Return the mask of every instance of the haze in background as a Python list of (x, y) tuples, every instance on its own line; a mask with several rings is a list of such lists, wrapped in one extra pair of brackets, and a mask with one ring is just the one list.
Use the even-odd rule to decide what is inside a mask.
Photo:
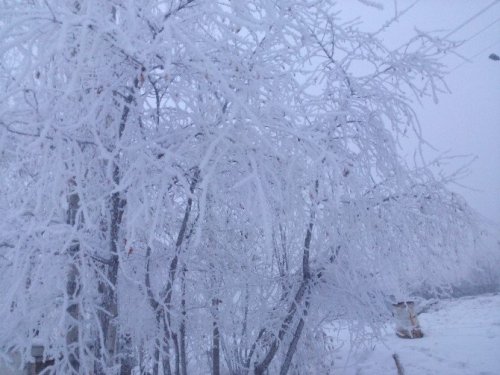
[[(440, 166), (445, 174), (450, 174), (467, 163), (475, 156), (476, 160), (472, 163), (456, 182), (449, 187), (466, 198), (470, 204), (484, 216), (492, 221), (498, 235), (500, 235), (500, 61), (493, 61), (487, 57), (493, 52), (500, 56), (500, 1), (496, 1), (494, 5), (452, 34), (449, 39), (465, 42), (456, 50), (461, 55), (469, 59), (469, 63), (454, 54), (443, 60), (450, 72), (446, 78), (451, 94), (440, 95), (437, 105), (430, 98), (425, 98), (421, 105), (416, 103), (415, 108), (422, 126), (424, 138), (432, 144), (436, 150), (429, 147), (424, 147), (424, 155), (429, 161), (444, 153), (448, 156), (468, 155), (468, 157), (451, 159)], [(390, 25), (382, 34), (385, 39), (396, 47), (413, 34), (415, 28), (424, 31), (439, 31), (438, 35), (444, 36), (462, 24), (494, 2), (490, 0), (432, 0), (364, 1), (342, 0), (338, 2), (342, 19), (353, 19), (361, 15), (362, 28), (368, 31), (378, 30), (383, 24), (395, 14), (395, 5), (399, 13), (412, 4), (416, 3), (399, 21)], [(407, 159), (412, 161), (415, 142), (409, 141), (403, 145)], [(383, 5), (383, 9), (368, 7), (361, 3), (377, 3)]]

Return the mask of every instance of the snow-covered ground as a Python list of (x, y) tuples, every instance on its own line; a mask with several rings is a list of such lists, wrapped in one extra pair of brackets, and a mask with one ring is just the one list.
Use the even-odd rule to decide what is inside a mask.
[(335, 374), (354, 375), (384, 375), (397, 374), (397, 369), (392, 354), (397, 353), (406, 375), (422, 375), (426, 374), (439, 375), (500, 375), (500, 294), (489, 294), (480, 296), (441, 301), (427, 312), (419, 315), (420, 324), (425, 334), (424, 338), (411, 340), (398, 338), (392, 329), (388, 329), (381, 342), (375, 343), (368, 348), (353, 351), (349, 349), (347, 337), (342, 347), (335, 355)]
[[(337, 349), (334, 353), (335, 366), (333, 375), (397, 375), (397, 369), (392, 354), (397, 354), (404, 369), (404, 375), (500, 375), (500, 294), (488, 294), (486, 295), (449, 300), (443, 300), (432, 306), (428, 312), (419, 315), (419, 321), (425, 336), (420, 339), (402, 339), (395, 336), (393, 327), (389, 327), (381, 342), (373, 342), (363, 349), (351, 350), (347, 331), (341, 331), (338, 336)], [(3, 366), (0, 357), (0, 375), (21, 373), (21, 371), (12, 371)]]

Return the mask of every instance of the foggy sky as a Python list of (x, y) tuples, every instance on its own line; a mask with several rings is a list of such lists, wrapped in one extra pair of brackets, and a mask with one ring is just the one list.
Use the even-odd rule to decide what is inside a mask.
[[(441, 166), (444, 172), (449, 174), (469, 161), (474, 155), (477, 159), (468, 169), (468, 173), (457, 180), (457, 184), (449, 185), (451, 189), (461, 194), (482, 215), (491, 220), (500, 235), (500, 61), (494, 61), (488, 58), (490, 53), (500, 54), (500, 0), (492, 7), (455, 33), (449, 38), (456, 41), (465, 41), (456, 52), (473, 61), (466, 62), (456, 55), (446, 57), (442, 60), (451, 71), (445, 79), (452, 94), (440, 95), (438, 104), (434, 104), (431, 99), (424, 100), (422, 105), (416, 103), (415, 108), (422, 126), (424, 136), (437, 150), (427, 147), (423, 150), (426, 158), (430, 160), (443, 153), (447, 155), (470, 155), (466, 157), (453, 159)], [(421, 0), (395, 24), (391, 25), (382, 35), (387, 42), (397, 46), (412, 34), (415, 27), (424, 31), (438, 31), (440, 35), (444, 36), (493, 2), (492, 0)], [(368, 31), (377, 30), (386, 20), (394, 15), (394, 0), (376, 1), (384, 6), (383, 10), (367, 7), (354, 0), (342, 0), (337, 3), (342, 11), (340, 18), (351, 19), (360, 15), (363, 22), (362, 28)], [(414, 0), (398, 0), (397, 5), (399, 12), (414, 2)], [(402, 153), (409, 157), (414, 154), (412, 147), (406, 146)], [(495, 23), (469, 41), (468, 39), (492, 23)]]

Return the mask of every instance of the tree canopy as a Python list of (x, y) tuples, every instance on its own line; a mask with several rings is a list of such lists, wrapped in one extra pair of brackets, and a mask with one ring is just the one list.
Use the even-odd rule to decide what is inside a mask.
[(2, 183), (0, 205), (0, 355), (16, 350), (28, 362), (33, 342), (44, 344), (45, 355), (56, 360), (50, 371), (63, 374), (131, 374), (132, 369), (153, 374), (327, 373), (332, 360), (326, 326), (339, 320), (377, 328), (390, 314), (390, 303), (402, 299), (421, 287), (439, 290), (463, 275), (475, 247), (474, 215), (462, 199), (451, 192), (425, 166), (411, 169), (398, 153), (398, 139), (409, 132), (421, 136), (412, 101), (444, 90), (444, 69), (438, 58), (454, 44), (420, 32), (398, 48), (387, 48), (377, 32), (364, 33), (356, 22), (343, 22), (333, 1), (151, 0), (132, 1), (90, 0), (64, 1), (3, 0), (0, 4), (0, 174)]

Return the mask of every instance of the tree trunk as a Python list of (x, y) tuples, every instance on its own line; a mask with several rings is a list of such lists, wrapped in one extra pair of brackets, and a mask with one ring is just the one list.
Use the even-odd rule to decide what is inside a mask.
[(298, 342), (301, 336), (304, 325), (304, 320), (302, 317), (299, 322), (288, 350), (284, 361), (281, 367), (280, 374), (281, 375), (287, 375), (292, 359), (296, 351)]
[[(179, 349), (179, 343), (176, 335), (171, 335), (171, 320), (170, 316), (173, 287), (179, 265), (179, 260), (182, 250), (182, 246), (187, 235), (188, 224), (189, 222), (192, 208), (193, 200), (191, 196), (188, 196), (187, 203), (183, 219), (178, 234), (176, 242), (175, 253), (170, 263), (168, 281), (165, 290), (164, 297), (164, 301), (166, 321), (164, 322), (165, 332), (165, 342), (172, 338), (174, 342), (174, 349), (176, 354), (175, 363), (175, 374), (181, 374), (181, 364), (180, 359), (181, 355)], [(192, 195), (199, 180), (200, 174), (200, 170), (196, 166), (193, 178), (190, 185), (190, 194)], [(184, 359), (185, 357), (185, 351), (184, 353)]]
[(185, 280), (187, 269), (186, 271), (186, 267), (183, 267), (182, 278), (182, 291), (181, 310), (182, 318), (180, 328), (180, 359), (181, 375), (187, 375), (187, 367), (186, 346), (186, 320), (187, 316), (186, 305), (186, 284)]
[[(104, 313), (100, 314), (101, 320), (101, 325), (104, 337), (105, 363), (108, 368), (116, 365), (116, 355), (119, 332), (116, 319), (118, 315), (118, 306), (117, 285), (119, 265), (119, 256), (118, 251), (119, 237), (123, 213), (126, 205), (126, 201), (119, 192), (114, 192), (111, 197), (110, 228), (110, 248), (106, 274), (107, 278), (106, 282), (101, 282), (100, 289), (103, 296), (103, 305)], [(125, 98), (125, 102), (120, 120), (118, 132), (117, 143), (120, 141), (123, 135), (130, 111), (130, 105), (133, 100), (132, 93)], [(119, 154), (115, 149), (115, 159), (113, 162), (113, 172), (112, 177), (115, 187), (118, 187), (120, 183), (120, 168), (118, 163)]]
[[(151, 288), (150, 271), (150, 264), (151, 248), (148, 246), (146, 254), (146, 264), (145, 285), (149, 303), (155, 313), (157, 332), (158, 336), (155, 340), (155, 346), (153, 362), (153, 375), (159, 375), (160, 352), (162, 351), (162, 357), (163, 371), (165, 375), (171, 375), (170, 354), (169, 344), (170, 336), (170, 332), (167, 326), (164, 309), (155, 298)], [(162, 335), (163, 339), (160, 339), (160, 335)]]
[(130, 335), (125, 335), (121, 337), (120, 352), (122, 356), (120, 367), (120, 375), (132, 375), (132, 371), (136, 362), (133, 351), (131, 345), (132, 344)]
[(173, 345), (175, 356), (175, 375), (180, 375), (180, 359), (179, 346), (178, 337), (176, 333), (173, 333), (172, 336)]
[(153, 363), (153, 375), (158, 375), (159, 373), (160, 353), (161, 344), (161, 340), (158, 338), (156, 338), (155, 341), (155, 345)]
[[(80, 290), (79, 285), (79, 270), (78, 266), (80, 254), (80, 246), (77, 240), (73, 240), (68, 252), (71, 259), (70, 263), (66, 288), (68, 303), (67, 311), (68, 315), (66, 340), (69, 356), (68, 360), (72, 372), (78, 374), (80, 369), (79, 340), (79, 328), (80, 318), (79, 303), (78, 299)], [(77, 226), (76, 217), (79, 207), (79, 196), (75, 191), (71, 191), (68, 200), (67, 223), (75, 228)], [(72, 178), (70, 182), (71, 189), (75, 189), (75, 182)]]
[(212, 375), (220, 375), (220, 335), (217, 320), (217, 314), (218, 298), (213, 298), (212, 301), (212, 307), (214, 311), (213, 329), (212, 336)]
[[(296, 293), (288, 312), (283, 321), (277, 336), (272, 342), (270, 348), (261, 363), (256, 364), (254, 371), (256, 375), (262, 375), (268, 368), (275, 356), (283, 339), (288, 332), (297, 312), (299, 305), (303, 303), (304, 298), (307, 299), (307, 295), (310, 291), (310, 282), (312, 277), (310, 267), (310, 248), (316, 212), (316, 207), (311, 207), (309, 223), (307, 227), (303, 250), (302, 265), (302, 281), (299, 288)], [(296, 349), (296, 346), (301, 335), (303, 327), (303, 316), (300, 321), (287, 354), (285, 361), (291, 362)], [(318, 196), (319, 181), (317, 179), (315, 182), (313, 200)], [(284, 363), (281, 371), (288, 371), (289, 364)], [(309, 307), (306, 301), (304, 311), (305, 316)], [(263, 335), (259, 334), (258, 340)], [(318, 203), (313, 201), (313, 204)]]

